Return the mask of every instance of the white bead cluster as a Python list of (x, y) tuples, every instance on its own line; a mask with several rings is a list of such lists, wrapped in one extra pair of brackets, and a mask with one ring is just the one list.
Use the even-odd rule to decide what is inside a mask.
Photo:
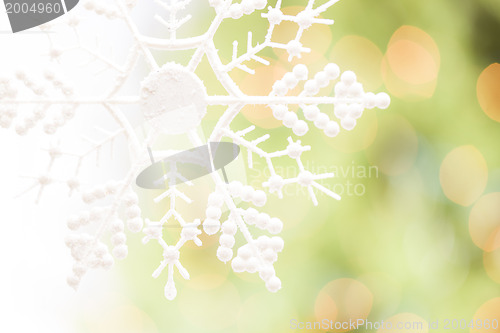
[(264, 17), (266, 17), (271, 25), (278, 25), (283, 21), (284, 17), (284, 16), (280, 9), (278, 8), (276, 8), (268, 7), (268, 13), (261, 15)]
[(336, 64), (330, 63), (325, 66), (324, 70), (319, 72), (315, 74), (314, 78), (307, 80), (304, 85), (303, 96), (313, 96), (318, 94), (319, 90), (328, 86), (330, 82), (338, 78), (340, 70)]
[[(331, 81), (335, 80), (339, 77), (340, 71), (339, 66), (333, 63), (328, 63), (323, 70), (315, 74), (314, 78), (310, 79), (304, 83), (304, 88), (303, 95), (308, 96), (312, 96), (318, 94), (319, 90), (328, 86)], [(329, 137), (334, 137), (338, 135), (340, 128), (337, 122), (330, 120), (327, 114), (321, 112), (317, 105), (306, 105), (302, 107), (304, 116), (307, 120), (313, 122), (316, 127), (321, 130)]]
[(16, 78), (23, 83), (23, 85), (31, 90), (35, 95), (39, 96), (43, 95), (45, 91), (45, 87), (41, 85), (37, 84), (30, 78), (28, 76), (24, 71), (18, 70), (16, 73)]
[[(85, 226), (92, 224), (98, 224), (104, 220), (109, 211), (108, 209), (101, 207), (95, 207), (88, 211), (79, 212), (79, 214), (70, 216), (67, 221), (67, 225), (70, 230), (75, 231)], [(117, 216), (112, 216), (109, 227), (111, 234), (111, 241), (114, 247), (113, 254), (118, 259), (124, 259), (127, 254), (127, 248), (125, 244), (126, 240), (126, 236), (124, 232), (124, 222)]]
[(267, 196), (264, 191), (260, 190), (256, 190), (252, 187), (248, 185), (243, 186), (242, 182), (236, 181), (232, 181), (228, 186), (229, 192), (233, 198), (241, 198), (245, 202), (249, 202), (253, 203), (256, 207), (261, 207), (265, 205), (267, 201)]
[[(143, 227), (143, 221), (141, 217), (141, 210), (138, 204), (138, 197), (136, 193), (130, 190), (121, 198), (120, 204), (124, 207), (124, 217), (127, 222), (127, 226), (130, 231), (136, 233), (141, 231)], [(82, 193), (82, 199), (86, 204), (90, 204), (116, 194), (122, 184), (114, 181), (111, 181), (105, 184), (95, 187)]]
[(305, 171), (301, 171), (298, 176), (298, 184), (302, 186), (311, 186), (314, 180), (314, 176), (310, 171), (304, 170)]
[(272, 95), (277, 96), (285, 96), (288, 92), (296, 87), (299, 82), (307, 79), (308, 75), (308, 70), (306, 66), (302, 64), (298, 64), (293, 68), (292, 72), (286, 73), (282, 79), (275, 82), (272, 88)]
[(71, 15), (72, 13), (70, 15), (66, 15), (66, 22), (69, 27), (73, 28), (77, 27), (80, 23), (81, 22), (79, 17), (76, 15)]
[(281, 176), (277, 175), (272, 175), (267, 181), (263, 183), (263, 186), (268, 187), (270, 193), (281, 193), (282, 189), (285, 184), (284, 180)]
[(137, 194), (133, 191), (129, 191), (122, 199), (122, 203), (125, 208), (125, 215), (127, 223), (127, 227), (131, 232), (136, 233), (140, 232), (142, 229), (144, 224), (143, 220), (141, 216), (141, 210), (138, 204), (139, 203)]
[(311, 27), (314, 22), (315, 15), (314, 11), (307, 9), (298, 14), (296, 17), (296, 22), (300, 27), (301, 28), (305, 30)]
[[(70, 120), (74, 117), (76, 107), (70, 104), (62, 107), (57, 114), (55, 114), (50, 118), (45, 120), (43, 124), (43, 128), (45, 133), (49, 135), (55, 134), (57, 130), (66, 124)], [(65, 97), (70, 98), (73, 96), (73, 88), (69, 85), (64, 83), (62, 79), (57, 76), (53, 71), (47, 70), (44, 74), (45, 79), (50, 83), (53, 87), (62, 92)], [(37, 117), (46, 117), (42, 114), (38, 116), (35, 114), (32, 116)]]
[(11, 80), (9, 78), (5, 77), (0, 77), (0, 97), (1, 99), (5, 98), (12, 99), (16, 98), (18, 94), (18, 90), (15, 86), (11, 84)]
[(258, 257), (252, 252), (250, 244), (245, 244), (238, 249), (236, 258), (233, 259), (231, 264), (234, 271), (238, 273), (243, 272), (255, 273), (260, 267), (260, 263)]
[[(376, 95), (372, 93), (365, 93), (361, 84), (357, 80), (356, 76), (352, 71), (347, 71), (342, 74), (339, 81), (335, 86), (335, 94), (334, 111), (335, 115), (340, 121), (340, 125), (326, 114), (322, 112), (317, 104), (301, 105), (305, 119), (314, 123), (315, 127), (321, 130), (329, 137), (334, 137), (338, 135), (340, 131), (340, 126), (347, 130), (352, 130), (356, 124), (356, 119), (361, 117), (365, 108), (373, 108), (377, 107), (383, 109), (387, 108), (390, 103), (390, 99), (388, 95), (384, 93), (380, 93)], [(286, 73), (282, 79), (275, 82), (271, 95), (278, 96), (286, 96), (290, 90), (296, 87), (299, 82), (307, 80), (304, 84), (301, 96), (310, 97), (317, 95), (321, 89), (326, 87), (333, 81), (339, 78), (340, 72), (339, 66), (333, 63), (328, 63), (323, 70), (315, 74), (314, 78), (308, 79), (308, 70), (306, 66), (301, 64), (295, 66), (292, 72)], [(287, 105), (281, 104), (271, 106), (274, 117), (282, 122), (286, 127), (291, 128), (296, 135), (301, 136), (305, 135), (309, 129), (307, 123), (299, 119), (296, 113), (289, 110)]]
[(193, 240), (198, 246), (201, 246), (202, 244), (201, 240), (197, 237), (203, 232), (197, 228), (200, 224), (200, 220), (198, 219), (191, 224), (187, 227), (183, 227), (182, 231), (181, 232), (181, 237), (187, 241)]
[(162, 238), (162, 229), (161, 225), (156, 224), (148, 219), (146, 219), (145, 222), (146, 226), (143, 230), (144, 234), (146, 235), (143, 240), (143, 243), (145, 244), (150, 241), (148, 240), (154, 239), (158, 240)]
[[(47, 119), (47, 111), (49, 108), (49, 104), (42, 104), (35, 107), (22, 119), (17, 122), (15, 128), (17, 135), (25, 135), (43, 120), (43, 126), (45, 133), (51, 135), (56, 133), (57, 129), (65, 125), (68, 121), (74, 117), (76, 106), (69, 104), (60, 108), (59, 112), (54, 114), (51, 119)], [(32, 79), (23, 71), (17, 71), (15, 77), (21, 84), (36, 96), (46, 97), (45, 92), (49, 86), (46, 84), (42, 85), (37, 83)], [(73, 91), (72, 87), (66, 84), (51, 71), (47, 71), (44, 76), (48, 83), (68, 98), (73, 96)], [(3, 78), (0, 81), (0, 99), (5, 98), (12, 99), (16, 98), (18, 94), (18, 90), (15, 86), (11, 84), (11, 80)], [(17, 115), (16, 109), (7, 103), (2, 109), (0, 115), (0, 126), (6, 128), (10, 126)]]
[[(301, 95), (306, 97), (316, 95), (320, 89), (328, 86), (330, 82), (338, 78), (341, 69), (335, 64), (331, 63), (324, 67), (323, 71), (318, 72), (312, 79), (307, 80), (308, 74), (308, 70), (306, 66), (302, 64), (296, 65), (291, 72), (285, 74), (283, 78), (274, 84), (272, 94), (279, 96), (285, 96), (289, 91), (297, 86), (298, 82), (308, 80), (304, 83), (304, 89)], [(320, 111), (317, 105), (304, 105), (303, 110), (304, 116), (308, 121), (312, 121), (316, 127), (324, 131), (327, 136), (332, 137), (337, 135), (340, 128), (337, 122), (330, 120), (328, 116)], [(273, 115), (276, 119), (281, 120), (286, 127), (291, 128), (294, 133), (299, 136), (303, 136), (308, 132), (309, 128), (307, 124), (304, 120), (299, 120), (297, 114), (288, 110), (287, 105), (272, 105)]]
[[(242, 0), (241, 3), (235, 3), (230, 6), (228, 10), (228, 17), (235, 19), (240, 19), (243, 15), (247, 15), (251, 14), (256, 10), (260, 10), (265, 8), (267, 1), (265, 0)], [(223, 1), (211, 0), (210, 5), (216, 8), (220, 7)]]
[(283, 223), (280, 219), (276, 217), (272, 218), (266, 213), (259, 213), (255, 208), (249, 208), (245, 210), (243, 215), (245, 222), (250, 225), (254, 225), (258, 227), (258, 228), (262, 230), (266, 230), (272, 234), (278, 234), (282, 231)]
[[(288, 92), (296, 87), (299, 81), (307, 79), (308, 74), (308, 70), (306, 66), (301, 64), (295, 66), (292, 72), (286, 73), (282, 79), (275, 82), (272, 89), (272, 95), (279, 96), (285, 96)], [(287, 106), (278, 104), (279, 105), (271, 105), (273, 116), (278, 120), (282, 121), (287, 128), (291, 128), (294, 133), (299, 136), (305, 135), (309, 129), (307, 124), (304, 120), (299, 120), (297, 115), (295, 112), (289, 111)]]
[[(88, 211), (84, 211), (70, 217), (67, 221), (67, 225), (69, 229), (75, 232), (81, 228), (93, 224), (107, 224), (110, 235), (110, 239), (112, 247), (112, 255), (110, 254), (107, 246), (86, 233), (74, 233), (69, 235), (66, 240), (66, 244), (71, 250), (72, 255), (76, 262), (73, 271), (73, 275), (69, 277), (67, 281), (70, 286), (77, 288), (81, 278), (88, 268), (110, 268), (114, 263), (113, 255), (117, 260), (122, 260), (126, 258), (128, 254), (128, 248), (126, 244), (127, 238), (125, 232), (125, 223), (111, 207), (94, 207)], [(138, 205), (138, 196), (130, 188), (119, 200), (119, 204), (124, 210), (124, 217), (127, 221), (128, 227), (132, 232), (139, 232), (143, 226), (143, 222), (141, 216), (141, 211)], [(82, 193), (82, 200), (87, 204), (91, 204), (97, 201), (116, 194), (123, 185), (119, 182), (110, 181), (104, 185), (95, 187)], [(48, 151), (53, 154), (57, 154), (57, 151)]]
[(292, 40), (286, 45), (286, 49), (289, 55), (289, 61), (293, 59), (294, 57), (301, 58), (301, 54), (306, 51), (302, 44), (299, 40)]
[(213, 235), (219, 231), (221, 224), (220, 220), (222, 213), (222, 207), (224, 203), (224, 199), (223, 195), (216, 191), (209, 195), (208, 199), (208, 203), (206, 211), (206, 218), (203, 224), (204, 231), (209, 235)]
[[(237, 220), (241, 217), (247, 226), (253, 225), (260, 229), (275, 235), (280, 233), (283, 228), (283, 222), (277, 218), (272, 218), (266, 213), (258, 212), (255, 208), (239, 209), (235, 212), (230, 212), (228, 219), (220, 225), (221, 209), (224, 203), (224, 195), (217, 190), (209, 195), (206, 213), (207, 218), (204, 223), (204, 228), (205, 232), (212, 234), (216, 233), (220, 227), (222, 233), (219, 239), (219, 246), (217, 250), (217, 256), (219, 260), (226, 263), (232, 259), (234, 254), (233, 250), (236, 241), (235, 236), (238, 230)], [(238, 255), (232, 262), (233, 269), (237, 272), (241, 272), (246, 271), (252, 273), (259, 272), (261, 277), (266, 283), (267, 288), (274, 292), (281, 288), (281, 281), (277, 278), (272, 264), (277, 260), (277, 253), (283, 249), (283, 240), (278, 237), (271, 238), (263, 236), (256, 240), (246, 239), (250, 242), (238, 249)], [(267, 197), (263, 191), (256, 190), (250, 186), (245, 186), (240, 182), (234, 181), (227, 185), (228, 194), (235, 198), (240, 198), (246, 202), (251, 202), (257, 206), (262, 206), (267, 202)], [(253, 252), (250, 250), (254, 248)]]
[(229, 261), (233, 256), (233, 252), (232, 248), (234, 247), (235, 241), (235, 235), (238, 229), (237, 225), (234, 220), (234, 216), (230, 214), (229, 218), (222, 225), (222, 234), (219, 239), (220, 246), (217, 251), (217, 256), (220, 261), (225, 262)]
[(37, 181), (40, 186), (45, 186), (53, 182), (54, 180), (47, 174), (42, 174), (37, 177)]
[(355, 73), (351, 71), (347, 71), (342, 74), (340, 82), (337, 83), (335, 87), (335, 95), (338, 101), (335, 103), (334, 110), (334, 114), (341, 122), (341, 126), (345, 129), (351, 131), (356, 125), (356, 120), (361, 117), (365, 109), (365, 108), (370, 109), (377, 107), (381, 109), (386, 109), (390, 103), (390, 97), (385, 93), (380, 93), (376, 95), (370, 92), (365, 93), (361, 84), (357, 80)]
[(88, 234), (69, 234), (65, 240), (66, 246), (70, 248), (72, 257), (76, 260), (73, 266), (73, 272), (67, 279), (68, 285), (75, 289), (77, 289), (83, 276), (85, 275), (89, 268), (99, 268), (110, 269), (114, 262), (114, 260), (105, 244), (101, 242), (97, 242), (96, 245), (94, 238)]
[(90, 215), (88, 211), (84, 211), (86, 212), (81, 212), (77, 215), (73, 215), (69, 217), (67, 221), (67, 225), (69, 229), (75, 231), (81, 227), (86, 225), (90, 223)]
[(308, 146), (302, 146), (300, 139), (294, 142), (291, 138), (288, 138), (289, 143), (286, 149), (287, 154), (290, 158), (295, 159), (299, 159), (303, 152), (310, 150), (309, 149), (311, 148)]
[[(0, 105), (0, 127), (9, 128), (17, 115), (17, 110), (14, 106), (4, 105)], [(0, 100), (5, 99), (15, 99), (18, 93), (17, 89), (12, 85), (9, 79), (1, 77), (0, 80)]]
[(112, 235), (111, 239), (113, 246), (113, 250), (112, 252), (114, 257), (120, 260), (122, 260), (126, 258), (128, 254), (128, 248), (126, 244), (126, 236), (124, 232), (124, 223), (121, 219), (116, 216), (115, 215), (112, 219), (110, 226), (110, 231)]
[(91, 189), (85, 190), (87, 191), (82, 192), (82, 201), (87, 204), (91, 204), (97, 202), (95, 201), (101, 200), (116, 193), (120, 185), (119, 183), (111, 181), (104, 185), (97, 186)]
[(252, 273), (259, 272), (259, 276), (266, 282), (266, 287), (269, 291), (274, 292), (278, 291), (281, 287), (281, 283), (280, 279), (276, 277), (275, 271), (272, 264), (278, 260), (278, 253), (282, 251), (284, 244), (283, 240), (279, 237), (273, 237), (261, 236), (251, 244), (246, 244), (240, 247), (237, 252), (237, 256), (233, 259), (231, 264), (234, 271), (238, 273), (243, 272), (247, 272)]
[(16, 108), (7, 106), (8, 105), (1, 105), (0, 108), (0, 127), (5, 128), (9, 128), (12, 124), (13, 120), (17, 117), (17, 112)]
[(167, 246), (164, 250), (163, 255), (164, 259), (167, 264), (174, 264), (179, 260), (180, 256), (180, 251), (174, 246)]
[[(16, 133), (19, 135), (25, 135), (33, 128), (45, 117), (46, 113), (46, 107), (39, 107), (35, 108), (36, 112), (24, 118), (17, 123), (15, 127)], [(23, 83), (23, 85), (39, 96), (43, 94), (45, 90), (45, 87), (36, 84), (32, 79), (28, 77), (26, 73), (22, 71), (18, 71), (16, 74), (16, 78)]]
[(74, 177), (70, 178), (66, 181), (66, 183), (67, 185), (70, 190), (70, 191), (74, 191), (80, 188), (80, 182), (78, 178)]

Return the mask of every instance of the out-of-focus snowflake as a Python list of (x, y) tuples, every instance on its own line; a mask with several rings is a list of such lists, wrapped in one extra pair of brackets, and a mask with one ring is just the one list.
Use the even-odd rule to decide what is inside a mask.
[[(145, 232), (144, 243), (154, 240), (163, 247), (163, 259), (152, 277), (158, 278), (165, 268), (169, 272), (164, 295), (171, 301), (177, 293), (174, 281), (175, 267), (185, 280), (189, 278), (188, 272), (181, 263), (181, 246), (190, 241), (201, 247), (201, 226), (208, 235), (220, 234), (217, 256), (223, 262), (231, 261), (234, 272), (259, 273), (268, 290), (275, 292), (282, 287), (273, 265), (285, 244), (279, 236), (283, 226), (282, 220), (252, 208), (242, 209), (236, 202), (243, 201), (260, 208), (266, 204), (267, 196), (265, 192), (237, 181), (227, 183), (216, 171), (210, 174), (215, 188), (209, 196), (205, 217), (187, 222), (176, 208), (176, 201), (193, 202), (171, 179), (177, 177), (174, 170), (164, 174), (165, 190), (154, 202), (170, 199), (170, 208), (159, 221), (142, 220), (137, 193), (131, 187), (147, 161), (164, 158), (165, 154), (150, 149), (161, 134), (187, 136), (194, 148), (228, 139), (248, 153), (248, 167), (252, 168), (254, 154), (265, 161), (271, 175), (262, 188), (283, 197), (283, 187), (291, 184), (306, 187), (314, 205), (318, 204), (315, 191), (320, 191), (335, 199), (341, 198), (317, 181), (332, 178), (334, 174), (314, 174), (304, 168), (301, 154), (312, 149), (291, 136), (281, 151), (267, 152), (258, 146), (270, 138), (269, 134), (253, 140), (247, 138), (253, 127), (237, 130), (232, 127), (233, 121), (245, 105), (266, 105), (272, 109), (272, 115), (296, 136), (304, 136), (313, 126), (334, 138), (341, 129), (352, 130), (365, 109), (387, 108), (390, 101), (386, 93), (366, 93), (352, 71), (341, 72), (336, 64), (330, 63), (320, 72), (310, 73), (305, 65), (299, 64), (277, 81), (268, 96), (249, 96), (242, 92), (229, 73), (238, 69), (253, 74), (251, 59), (268, 66), (270, 62), (259, 54), (267, 48), (286, 50), (290, 61), (310, 51), (302, 33), (314, 24), (332, 25), (333, 21), (319, 16), (339, 0), (324, 1), (318, 5), (315, 0), (305, 1), (305, 8), (296, 15), (286, 15), (281, 11), (282, 1), (244, 0), (238, 3), (230, 0), (208, 0), (216, 15), (205, 33), (191, 38), (178, 38), (177, 33), (192, 16), (182, 14), (188, 7), (190, 0), (154, 0), (167, 14), (153, 17), (166, 28), (167, 38), (148, 37), (140, 32), (131, 16), (136, 1), (128, 0), (102, 1), (89, 0), (81, 2), (81, 8), (110, 20), (122, 20), (133, 42), (125, 62), (118, 64), (81, 42), (86, 30), (81, 28), (78, 11), (66, 21), (74, 32), (74, 46), (65, 48), (56, 47), (50, 33), (51, 46), (50, 55), (56, 62), (62, 54), (77, 48), (116, 73), (116, 79), (100, 97), (87, 97), (79, 95), (59, 71), (46, 71), (42, 79), (34, 79), (21, 70), (15, 77), (2, 79), (0, 83), (0, 125), (6, 128), (13, 126), (18, 134), (23, 135), (40, 124), (47, 135), (53, 135), (72, 118), (82, 105), (100, 106), (109, 113), (117, 125), (115, 130), (100, 129), (102, 140), (88, 139), (89, 149), (83, 153), (65, 152), (56, 144), (48, 148), (50, 162), (44, 173), (34, 178), (32, 189), (38, 191), (38, 200), (46, 187), (56, 183), (65, 183), (72, 194), (78, 194), (89, 208), (69, 218), (67, 223), (72, 232), (65, 241), (76, 261), (67, 283), (76, 289), (89, 268), (110, 268), (115, 259), (124, 259), (127, 255), (125, 224), (131, 232)], [(122, 135), (130, 144), (131, 168), (123, 179), (88, 188), (79, 183), (82, 162)], [(269, 24), (264, 39), (255, 44), (249, 31), (246, 51), (241, 54), (235, 40), (232, 59), (226, 64), (219, 57), (214, 38), (224, 20), (234, 20), (256, 13)], [(195, 71), (205, 55), (218, 80), (227, 91), (227, 95), (210, 95)], [(122, 113), (121, 105), (138, 105), (151, 128), (144, 139), (138, 136), (133, 125)], [(122, 96), (123, 86), (141, 58), (149, 67), (149, 74), (141, 81), (141, 89), (133, 96)], [(226, 108), (206, 142), (196, 132), (210, 105), (218, 105)], [(170, 62), (160, 63), (153, 57), (152, 50), (174, 51), (195, 50), (186, 65)], [(274, 28), (285, 20), (297, 24), (296, 37), (285, 44), (273, 40)], [(275, 158), (288, 157), (297, 162), (298, 176), (286, 179), (275, 171)], [(60, 180), (53, 170), (56, 161), (65, 158), (75, 158), (76, 167), (71, 177)], [(178, 242), (169, 244), (164, 240), (165, 225), (175, 220), (183, 227)], [(245, 240), (234, 255), (235, 235), (239, 231)], [(320, 89), (334, 84), (334, 96), (320, 95)], [(252, 237), (251, 228), (260, 229), (273, 236)], [(224, 208), (230, 211), (226, 221), (220, 222)], [(88, 225), (95, 226), (91, 233), (78, 230)], [(105, 236), (111, 234), (112, 251), (106, 244)], [(289, 110), (290, 105), (298, 105), (301, 109), (297, 113)], [(104, 201), (108, 204), (99, 206), (93, 204)], [(333, 110), (333, 114), (327, 114), (324, 110)]]

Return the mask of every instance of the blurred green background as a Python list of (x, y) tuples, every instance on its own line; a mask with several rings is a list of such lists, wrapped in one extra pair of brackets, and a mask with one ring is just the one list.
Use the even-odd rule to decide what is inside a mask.
[[(87, 332), (291, 332), (290, 319), (299, 321), (367, 319), (373, 322), (388, 321), (429, 322), (441, 320), (438, 330), (389, 330), (393, 332), (450, 332), (443, 327), (445, 319), (465, 319), (467, 327), (450, 330), (456, 332), (500, 332), (496, 329), (469, 327), (471, 320), (500, 319), (500, 153), (500, 64), (500, 2), (496, 0), (341, 0), (321, 16), (336, 20), (332, 27), (314, 25), (301, 41), (314, 52), (290, 64), (283, 53), (267, 50), (262, 54), (273, 63), (267, 67), (252, 63), (256, 76), (235, 70), (231, 75), (247, 94), (267, 94), (273, 82), (299, 62), (306, 63), (312, 74), (334, 61), (344, 70), (354, 70), (367, 91), (386, 91), (393, 100), (388, 110), (367, 110), (355, 129), (331, 140), (314, 128), (301, 140), (314, 148), (304, 155), (304, 161), (312, 172), (335, 171), (338, 177), (323, 184), (342, 193), (341, 202), (319, 195), (320, 206), (315, 208), (303, 189), (290, 187), (288, 196), (281, 200), (271, 195), (264, 211), (283, 220), (285, 247), (275, 266), (284, 287), (276, 294), (268, 292), (256, 274), (235, 274), (216, 258), (217, 238), (203, 236), (205, 247), (185, 246), (180, 258), (191, 275), (191, 281), (184, 281), (176, 271), (177, 299), (169, 303), (163, 296), (166, 274), (154, 281), (150, 276), (161, 260), (160, 246), (140, 244), (140, 236), (131, 236), (129, 258), (118, 265), (122, 279), (120, 304), (79, 320)], [(273, 139), (262, 145), (269, 150), (284, 149), (290, 130), (279, 127), (268, 109), (248, 105), (234, 124), (233, 129), (242, 129), (252, 124), (259, 126), (254, 136), (270, 133)], [(214, 39), (224, 61), (229, 62), (234, 38), (245, 46), (248, 29), (254, 31), (254, 40), (259, 41), (267, 29), (266, 20), (255, 14), (241, 21), (227, 20)], [(211, 76), (206, 62), (197, 70), (212, 94), (224, 93)], [(264, 163), (256, 161), (256, 171), (247, 171), (247, 184), (258, 185), (265, 180)], [(283, 0), (284, 12), (295, 13), (305, 6), (305, 1)], [(223, 109), (214, 108), (203, 125), (208, 134)], [(213, 16), (205, 17), (206, 11), (200, 7), (197, 20), (192, 21), (203, 29)], [(294, 25), (284, 26), (276, 30), (276, 37), (286, 39)], [(279, 165), (289, 178), (294, 171), (284, 158)], [(167, 207), (155, 207), (149, 213), (154, 217)], [(187, 60), (184, 55), (166, 59)], [(308, 330), (312, 332), (350, 330)]]

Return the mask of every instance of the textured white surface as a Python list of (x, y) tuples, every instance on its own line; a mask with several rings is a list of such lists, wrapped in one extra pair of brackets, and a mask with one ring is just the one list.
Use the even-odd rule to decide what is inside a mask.
[(167, 63), (158, 70), (151, 73), (142, 81), (141, 94), (141, 109), (147, 120), (159, 131), (171, 134), (183, 134), (197, 127), (201, 122), (206, 113), (207, 103), (206, 89), (200, 79), (193, 73), (189, 71), (182, 66), (174, 63)]

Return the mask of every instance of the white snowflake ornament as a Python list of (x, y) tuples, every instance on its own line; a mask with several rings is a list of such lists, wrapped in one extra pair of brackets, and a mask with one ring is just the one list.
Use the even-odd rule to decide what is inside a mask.
[[(106, 1), (82, 0), (80, 8), (65, 20), (74, 33), (73, 45), (60, 47), (54, 41), (59, 21), (50, 23), (55, 33), (47, 35), (51, 46), (48, 56), (55, 61), (56, 69), (35, 78), (20, 70), (14, 77), (0, 80), (0, 126), (7, 128), (13, 126), (18, 134), (23, 135), (39, 125), (49, 137), (70, 121), (83, 105), (92, 105), (106, 111), (116, 123), (115, 129), (96, 128), (101, 134), (100, 139), (87, 139), (88, 149), (80, 153), (63, 149), (57, 144), (48, 149), (49, 165), (41, 175), (35, 177), (31, 189), (38, 189), (37, 201), (48, 186), (63, 183), (72, 195), (77, 194), (89, 208), (68, 218), (67, 224), (71, 232), (65, 241), (75, 261), (68, 284), (76, 289), (90, 268), (111, 268), (114, 259), (124, 259), (128, 252), (125, 228), (134, 233), (144, 232), (143, 242), (156, 241), (163, 249), (162, 260), (152, 276), (157, 279), (167, 269), (165, 297), (171, 301), (177, 294), (174, 280), (175, 270), (185, 279), (189, 279), (189, 272), (182, 264), (182, 246), (190, 241), (201, 247), (200, 234), (219, 235), (218, 259), (225, 263), (230, 262), (234, 272), (258, 273), (269, 291), (275, 292), (282, 287), (273, 265), (284, 246), (284, 240), (278, 236), (283, 228), (283, 221), (260, 210), (268, 200), (264, 190), (283, 198), (283, 188), (292, 184), (306, 188), (314, 205), (318, 205), (317, 190), (337, 200), (341, 197), (318, 182), (323, 179), (332, 178), (333, 174), (315, 174), (305, 169), (301, 154), (312, 149), (296, 138), (303, 136), (315, 127), (331, 138), (337, 136), (341, 129), (352, 130), (365, 109), (388, 108), (390, 101), (388, 94), (365, 92), (352, 71), (342, 72), (336, 64), (330, 63), (317, 73), (310, 73), (305, 64), (298, 64), (275, 83), (267, 96), (246, 95), (228, 74), (235, 69), (254, 74), (250, 60), (266, 65), (271, 64), (259, 54), (267, 48), (287, 51), (290, 61), (310, 51), (302, 33), (315, 24), (332, 25), (333, 21), (319, 16), (339, 0), (331, 0), (315, 7), (315, 0), (305, 1), (305, 8), (296, 15), (284, 15), (281, 0), (272, 5), (264, 0), (208, 0), (215, 16), (205, 33), (194, 37), (178, 38), (178, 32), (192, 16), (178, 17), (193, 6), (189, 0), (153, 0), (167, 15), (156, 14), (153, 18), (165, 27), (166, 38), (146, 36), (139, 30), (131, 14), (137, 2), (121, 0)], [(78, 49), (92, 61), (100, 63), (108, 70), (116, 74), (115, 79), (100, 96), (84, 96), (74, 89), (57, 64), (63, 55)], [(125, 62), (119, 63), (84, 42), (85, 28), (81, 25), (84, 10), (108, 20), (121, 20), (132, 41)], [(80, 179), (83, 162), (95, 154), (98, 160), (102, 149), (122, 137), (129, 142), (130, 169), (123, 179), (89, 187)], [(271, 138), (269, 134), (252, 140), (247, 137), (256, 127), (234, 130), (233, 121), (245, 105), (270, 106), (274, 117), (290, 130), (290, 136), (280, 151), (266, 152), (258, 145)], [(256, 44), (249, 30), (246, 52), (239, 54), (238, 42), (234, 41), (232, 59), (226, 64), (219, 56), (213, 39), (224, 20), (235, 20), (251, 14), (259, 15), (268, 23), (265, 38)], [(255, 157), (265, 160), (270, 176), (259, 189), (236, 181), (228, 182), (216, 171), (224, 167), (215, 162), (215, 155), (226, 149), (233, 159), (241, 150), (248, 155), (248, 167), (253, 169)], [(214, 183), (214, 190), (209, 196), (205, 215), (191, 221), (186, 220), (177, 208), (179, 199), (189, 204), (195, 204), (181, 189), (180, 182), (192, 187), (192, 180), (178, 164), (187, 163), (200, 166)], [(157, 204), (168, 199), (171, 208), (157, 221), (142, 218), (138, 197), (132, 188), (133, 182), (142, 183), (140, 175), (146, 175), (144, 180), (151, 188), (162, 189), (162, 194), (153, 199)], [(228, 94), (209, 95), (202, 79), (194, 73), (203, 57), (207, 58), (216, 77)], [(177, 135), (183, 140), (188, 139), (193, 149), (185, 152), (154, 151), (150, 148), (165, 134)], [(196, 132), (211, 105), (218, 105), (227, 108), (206, 141)], [(125, 84), (141, 59), (149, 67), (149, 73), (141, 80), (140, 89), (132, 96), (123, 94)], [(135, 127), (122, 112), (121, 107), (135, 105), (149, 125), (146, 138), (137, 135)], [(160, 63), (153, 55), (152, 50), (168, 51), (195, 50), (185, 64), (170, 62)], [(285, 21), (298, 25), (296, 37), (286, 43), (276, 42), (272, 37), (276, 26)], [(275, 158), (288, 157), (296, 162), (299, 174), (292, 179), (276, 173)], [(179, 241), (169, 245), (164, 238), (165, 226), (175, 220), (182, 228)], [(64, 177), (54, 174), (54, 164), (67, 159), (76, 160), (76, 168)], [(321, 89), (334, 84), (334, 97), (320, 94)], [(237, 244), (235, 236), (238, 232), (244, 237), (244, 244)], [(232, 142), (233, 148), (221, 148), (224, 140)], [(252, 231), (256, 229), (265, 234), (255, 238)], [(290, 109), (293, 104), (301, 109), (296, 113)], [(239, 202), (254, 206), (243, 209)]]

